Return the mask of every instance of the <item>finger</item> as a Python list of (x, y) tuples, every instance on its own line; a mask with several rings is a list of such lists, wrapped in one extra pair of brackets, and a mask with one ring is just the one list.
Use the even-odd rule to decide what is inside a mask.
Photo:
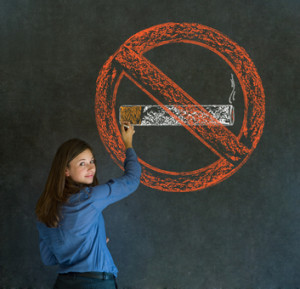
[(122, 132), (126, 132), (128, 130), (130, 123), (128, 122), (122, 122), (121, 124), (121, 128)]
[(120, 124), (130, 126), (130, 122), (128, 121), (124, 121)]
[(125, 131), (124, 124), (122, 122), (121, 127), (121, 132), (124, 133)]
[(133, 127), (130, 122), (124, 122), (124, 126), (126, 130), (126, 131), (134, 129), (133, 128)]

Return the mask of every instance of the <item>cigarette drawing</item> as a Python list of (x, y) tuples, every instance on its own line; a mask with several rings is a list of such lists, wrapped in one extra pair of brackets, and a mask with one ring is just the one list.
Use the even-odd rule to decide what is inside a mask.
[[(183, 123), (190, 126), (220, 125), (231, 126), (234, 124), (234, 109), (233, 105), (201, 105), (208, 112), (206, 114), (199, 110), (199, 106), (193, 105), (168, 105), (164, 106), (176, 117), (171, 116), (165, 109), (158, 105), (125, 105), (120, 107), (119, 112), (119, 119), (120, 123), (127, 121), (136, 126), (179, 126)], [(210, 117), (206, 117), (210, 114), (218, 121), (213, 121)], [(175, 118), (179, 119), (179, 121)]]

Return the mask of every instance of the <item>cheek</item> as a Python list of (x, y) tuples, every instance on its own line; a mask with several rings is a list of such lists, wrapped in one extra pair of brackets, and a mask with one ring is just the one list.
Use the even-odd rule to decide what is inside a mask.
[(77, 174), (83, 174), (88, 170), (84, 167), (81, 167), (77, 169)]
[(70, 170), (70, 176), (76, 177), (77, 176), (81, 176), (79, 175), (84, 174), (84, 168), (80, 167), (76, 168), (72, 168), (74, 169)]

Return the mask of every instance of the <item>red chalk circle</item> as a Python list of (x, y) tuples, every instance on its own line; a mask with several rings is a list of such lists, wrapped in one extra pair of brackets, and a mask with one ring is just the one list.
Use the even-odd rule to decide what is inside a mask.
[(197, 104), (195, 100), (185, 93), (144, 57), (144, 53), (158, 46), (171, 43), (190, 43), (204, 47), (212, 51), (222, 58), (232, 69), (238, 78), (243, 91), (245, 107), (243, 123), (239, 135), (235, 136), (223, 126), (205, 128), (202, 131), (186, 127), (189, 131), (197, 137), (215, 153), (220, 157), (218, 161), (197, 170), (186, 172), (171, 172), (152, 166), (139, 158), (142, 168), (141, 182), (146, 186), (164, 191), (183, 192), (200, 190), (218, 183), (233, 175), (247, 160), (257, 145), (263, 131), (265, 112), (265, 96), (260, 78), (253, 63), (245, 50), (226, 36), (218, 31), (209, 27), (198, 24), (182, 23), (166, 23), (146, 29), (132, 36), (120, 47), (118, 51), (109, 58), (100, 71), (97, 81), (95, 107), (96, 121), (100, 137), (110, 155), (122, 169), (125, 158), (124, 147), (116, 118), (115, 107), (118, 88), (120, 82), (125, 75), (151, 98), (165, 109), (164, 105), (158, 98), (154, 97), (152, 92), (159, 92), (164, 100), (185, 104)]

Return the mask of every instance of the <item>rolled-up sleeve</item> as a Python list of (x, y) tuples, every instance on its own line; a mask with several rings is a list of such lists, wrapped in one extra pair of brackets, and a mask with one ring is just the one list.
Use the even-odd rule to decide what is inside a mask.
[(112, 179), (103, 185), (96, 186), (92, 189), (92, 193), (93, 205), (96, 209), (103, 209), (109, 205), (122, 199), (126, 197), (132, 193), (138, 188), (140, 181), (141, 171), (141, 167), (139, 163), (135, 152), (133, 148), (129, 148), (126, 152), (126, 158), (124, 162), (124, 173), (122, 177)]

